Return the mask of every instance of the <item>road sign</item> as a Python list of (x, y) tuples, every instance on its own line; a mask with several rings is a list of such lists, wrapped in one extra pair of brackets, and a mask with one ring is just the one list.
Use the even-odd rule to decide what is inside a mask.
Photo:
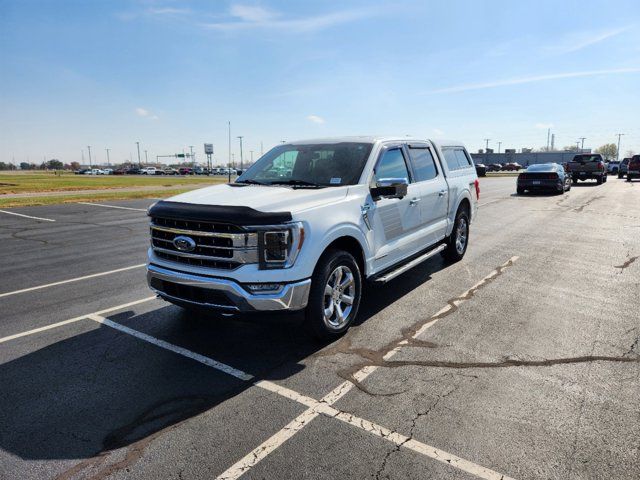
[(205, 143), (204, 146), (204, 153), (208, 155), (210, 155), (214, 153), (213, 146), (213, 144), (207, 143)]

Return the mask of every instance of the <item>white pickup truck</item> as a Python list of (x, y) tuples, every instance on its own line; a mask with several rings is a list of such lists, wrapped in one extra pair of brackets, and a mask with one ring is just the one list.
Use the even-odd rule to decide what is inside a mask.
[(149, 208), (151, 238), (147, 275), (149, 286), (163, 299), (189, 309), (214, 309), (225, 313), (305, 310), (307, 324), (318, 337), (327, 338), (339, 336), (347, 330), (356, 317), (365, 281), (386, 282), (438, 253), (451, 261), (458, 261), (465, 255), (469, 238), (469, 225), (476, 215), (479, 185), (472, 158), (460, 142), (378, 137), (345, 137), (281, 144), (269, 151), (232, 183), (204, 188), (157, 202)]

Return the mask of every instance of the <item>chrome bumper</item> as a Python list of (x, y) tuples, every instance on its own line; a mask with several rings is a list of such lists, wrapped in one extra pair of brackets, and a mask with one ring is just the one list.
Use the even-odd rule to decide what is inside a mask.
[[(233, 280), (200, 276), (164, 268), (152, 264), (147, 266), (147, 280), (150, 288), (161, 297), (172, 303), (197, 306), (231, 312), (244, 312), (294, 310), (300, 310), (306, 307), (311, 283), (310, 279), (283, 285), (277, 293), (254, 294), (247, 291)], [(181, 286), (200, 290), (197, 299), (189, 298), (185, 295), (176, 294), (174, 290), (179, 291)], [(211, 293), (212, 300), (207, 299), (207, 292)], [(166, 292), (171, 288), (171, 293)]]

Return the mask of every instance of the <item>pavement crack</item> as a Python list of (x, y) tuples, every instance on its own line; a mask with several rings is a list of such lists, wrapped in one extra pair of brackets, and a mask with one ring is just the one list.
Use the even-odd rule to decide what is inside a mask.
[(574, 212), (581, 213), (586, 207), (590, 205), (594, 202), (601, 199), (606, 198), (603, 196), (594, 196), (588, 200), (583, 204), (573, 209)]

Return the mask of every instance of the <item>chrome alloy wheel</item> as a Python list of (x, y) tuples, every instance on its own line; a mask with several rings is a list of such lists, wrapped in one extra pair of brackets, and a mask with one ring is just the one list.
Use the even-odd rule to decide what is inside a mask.
[(463, 254), (465, 250), (468, 238), (468, 224), (466, 218), (458, 218), (458, 222), (455, 235), (455, 240), (456, 250), (459, 255)]
[(355, 299), (356, 291), (356, 286), (354, 276), (350, 268), (343, 265), (336, 267), (328, 278), (324, 291), (323, 300), (323, 318), (327, 327), (333, 330), (339, 330), (347, 323), (352, 310)]

